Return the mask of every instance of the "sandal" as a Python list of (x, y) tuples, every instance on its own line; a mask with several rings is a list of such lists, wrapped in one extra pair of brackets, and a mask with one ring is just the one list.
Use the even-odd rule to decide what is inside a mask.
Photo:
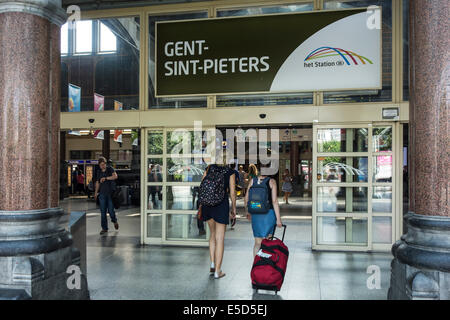
[(215, 272), (214, 276), (214, 279), (219, 279), (225, 276), (226, 274), (221, 271), (220, 272), (220, 273), (217, 277)]

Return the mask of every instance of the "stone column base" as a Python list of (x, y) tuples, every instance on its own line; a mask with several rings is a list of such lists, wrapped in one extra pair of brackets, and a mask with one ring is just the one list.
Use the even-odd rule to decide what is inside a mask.
[(388, 299), (397, 300), (450, 300), (450, 218), (446, 217), (418, 215), (410, 212), (406, 217), (408, 232), (398, 241), (392, 246), (392, 252), (394, 259), (391, 264), (391, 282), (388, 294)]
[(23, 212), (14, 212), (0, 211), (0, 299), (25, 299), (48, 300), (89, 299), (89, 295), (86, 275), (82, 273), (80, 266), (80, 251), (72, 247), (72, 235), (64, 229), (65, 222), (60, 221), (64, 217), (64, 213), (60, 208), (54, 209), (38, 210)]
[(8, 295), (12, 292), (18, 292), (21, 290), (24, 294), (16, 299), (51, 300), (84, 300), (89, 299), (87, 280), (86, 276), (81, 273), (79, 255), (79, 251), (71, 247), (67, 247), (50, 253), (32, 256), (6, 257), (0, 257), (0, 299), (8, 299)]

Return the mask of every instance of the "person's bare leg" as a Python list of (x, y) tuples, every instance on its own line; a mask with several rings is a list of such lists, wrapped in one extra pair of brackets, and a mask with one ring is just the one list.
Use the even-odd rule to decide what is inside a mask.
[(215, 229), (215, 239), (216, 245), (215, 250), (216, 248), (215, 255), (215, 276), (221, 277), (222, 275), (221, 267), (223, 259), (224, 249), (224, 239), (226, 227), (226, 224), (221, 224), (216, 222)]
[(255, 241), (253, 251), (253, 256), (255, 257), (261, 246), (261, 245), (263, 238), (255, 238)]
[(288, 201), (289, 195), (290, 197), (290, 192), (287, 192), (286, 195), (286, 204), (290, 203)]
[(215, 261), (216, 241), (216, 230), (215, 221), (212, 219), (207, 220), (207, 222), (210, 230), (209, 247), (210, 255), (211, 267), (213, 263), (214, 265), (215, 267)]

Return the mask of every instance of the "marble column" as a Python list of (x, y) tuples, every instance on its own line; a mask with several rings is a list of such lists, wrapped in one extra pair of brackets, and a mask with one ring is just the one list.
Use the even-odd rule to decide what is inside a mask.
[(410, 133), (410, 211), (405, 218), (407, 232), (392, 248), (393, 256), (391, 282), (388, 299), (450, 299), (450, 221), (449, 202), (450, 188), (449, 166), (450, 162), (449, 137), (450, 63), (450, 2), (446, 0), (410, 0)]
[(79, 252), (72, 247), (72, 237), (66, 229), (68, 217), (59, 206), (59, 159), (60, 79), (60, 26), (66, 21), (66, 14), (61, 5), (61, 0), (36, 0), (8, 1), (0, 1), (0, 182), (0, 296), (12, 297), (9, 292), (23, 292), (17, 296), (35, 299), (76, 299), (88, 297), (87, 282), (84, 275), (80, 276), (83, 289), (69, 289), (67, 282), (69, 275), (66, 271), (71, 266), (76, 266), (79, 259)]

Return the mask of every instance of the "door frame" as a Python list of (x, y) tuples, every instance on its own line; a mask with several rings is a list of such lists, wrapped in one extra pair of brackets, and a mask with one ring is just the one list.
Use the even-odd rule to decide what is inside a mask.
[[(311, 238), (312, 250), (347, 251), (363, 252), (374, 251), (390, 251), (392, 245), (400, 235), (399, 230), (399, 221), (402, 214), (399, 191), (400, 191), (398, 173), (400, 153), (402, 144), (400, 143), (401, 135), (399, 134), (400, 126), (398, 122), (378, 122), (352, 123), (347, 122), (343, 123), (323, 124), (313, 123), (313, 177), (312, 186), (313, 190), (312, 217), (312, 227)], [(368, 193), (368, 213), (336, 213), (332, 214), (324, 212), (319, 214), (317, 211), (317, 188), (321, 186), (352, 187), (367, 187)], [(320, 231), (318, 228), (318, 217), (347, 217), (362, 218), (367, 217), (367, 245), (335, 244), (319, 244), (317, 236)], [(367, 182), (335, 183), (317, 183), (318, 164), (317, 160), (319, 156), (364, 157), (368, 156), (368, 178)], [(317, 149), (318, 135), (318, 129), (345, 129), (348, 128), (368, 128), (368, 148), (367, 152), (350, 152), (328, 153), (319, 153)], [(374, 168), (373, 157), (381, 154), (372, 151), (373, 135), (373, 128), (387, 126), (392, 127), (392, 151), (381, 153), (392, 157), (392, 181), (389, 183), (376, 183), (372, 181)], [(390, 214), (380, 214), (372, 212), (372, 196), (374, 186), (392, 186), (392, 208)], [(391, 217), (391, 243), (373, 243), (373, 223), (372, 219), (377, 216), (384, 217)]]

